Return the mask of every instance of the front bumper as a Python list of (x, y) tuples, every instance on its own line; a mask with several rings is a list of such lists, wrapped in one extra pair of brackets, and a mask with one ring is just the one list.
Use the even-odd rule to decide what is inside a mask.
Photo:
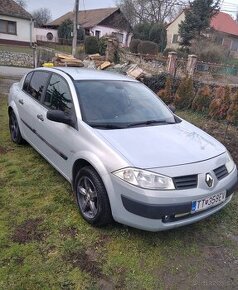
[[(237, 169), (235, 169), (226, 177), (216, 184), (216, 186), (212, 189), (199, 188), (186, 190), (163, 191), (147, 190), (130, 185), (114, 176), (112, 178), (114, 193), (112, 208), (112, 213), (115, 220), (119, 222), (127, 225), (145, 230), (154, 231), (160, 231), (174, 228), (196, 222), (209, 216), (223, 208), (231, 199), (238, 183)], [(226, 191), (226, 198), (224, 202), (208, 209), (197, 213), (191, 213), (192, 205), (192, 201), (219, 193), (225, 191)]]

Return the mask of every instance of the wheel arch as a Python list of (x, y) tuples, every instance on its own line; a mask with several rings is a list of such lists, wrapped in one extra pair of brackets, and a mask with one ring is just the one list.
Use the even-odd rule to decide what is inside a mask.
[(91, 166), (96, 172), (99, 176), (103, 182), (105, 187), (108, 194), (109, 199), (110, 201), (110, 195), (109, 193), (111, 192), (112, 184), (110, 180), (110, 178), (108, 178), (108, 172), (103, 163), (98, 157), (93, 155), (89, 152), (84, 152), (80, 157), (76, 158), (76, 159), (72, 167), (72, 171), (71, 180), (72, 187), (74, 190), (74, 184), (77, 173), (80, 169), (86, 166)]

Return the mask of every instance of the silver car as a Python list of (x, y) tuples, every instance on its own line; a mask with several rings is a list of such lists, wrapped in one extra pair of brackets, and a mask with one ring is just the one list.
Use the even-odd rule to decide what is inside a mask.
[(11, 87), (8, 102), (9, 123), (11, 138), (17, 144), (27, 141), (72, 184), (80, 212), (86, 221), (96, 226), (108, 224), (113, 220), (134, 227), (151, 231), (165, 230), (189, 224), (207, 217), (223, 208), (231, 200), (237, 184), (237, 169), (230, 155), (224, 146), (206, 133), (172, 113), (164, 103), (150, 90), (140, 82), (118, 74), (75, 68), (41, 68), (32, 71)]

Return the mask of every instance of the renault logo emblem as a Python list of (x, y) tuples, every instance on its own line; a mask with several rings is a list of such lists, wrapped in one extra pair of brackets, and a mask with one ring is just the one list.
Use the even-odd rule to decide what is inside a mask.
[(214, 182), (214, 180), (212, 176), (208, 173), (206, 173), (205, 180), (208, 186), (208, 187), (212, 187)]

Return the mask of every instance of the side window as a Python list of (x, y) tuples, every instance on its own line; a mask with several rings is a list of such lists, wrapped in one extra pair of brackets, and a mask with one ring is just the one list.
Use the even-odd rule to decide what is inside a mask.
[(39, 101), (46, 86), (47, 82), (49, 78), (49, 74), (48, 72), (40, 71), (35, 71), (31, 79), (30, 84), (28, 88), (28, 93), (34, 98)]
[(63, 111), (67, 113), (71, 113), (70, 112), (73, 107), (73, 104), (71, 95), (69, 87), (64, 79), (60, 76), (59, 75), (53, 74), (51, 78), (48, 86), (46, 91), (45, 98), (43, 102), (44, 105), (53, 110), (59, 110)]
[(26, 77), (24, 81), (23, 88), (24, 91), (27, 92), (28, 92), (29, 84), (33, 74), (33, 72), (30, 72)]

